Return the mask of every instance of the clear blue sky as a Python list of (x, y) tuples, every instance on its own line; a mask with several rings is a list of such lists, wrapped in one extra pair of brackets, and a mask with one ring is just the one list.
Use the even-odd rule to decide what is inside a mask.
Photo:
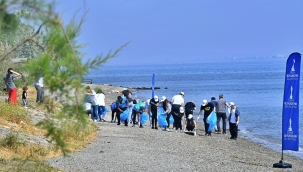
[(267, 56), (282, 56), (286, 57), (293, 52), (298, 52), (303, 53), (303, 0), (293, 0), (289, 1), (283, 0), (229, 0), (227, 1), (211, 0), (93, 0), (57, 0), (58, 3), (57, 10), (63, 12), (63, 18), (66, 22), (70, 20), (78, 9), (77, 16), (82, 16), (85, 11), (89, 10), (78, 42), (89, 44), (83, 50), (86, 54), (85, 58), (94, 57), (100, 53), (107, 54), (110, 50), (114, 50), (129, 41), (131, 43), (120, 52), (118, 57), (110, 60), (108, 64), (131, 64), (164, 63), (202, 62), (211, 60), (220, 61), (226, 58), (236, 57)]

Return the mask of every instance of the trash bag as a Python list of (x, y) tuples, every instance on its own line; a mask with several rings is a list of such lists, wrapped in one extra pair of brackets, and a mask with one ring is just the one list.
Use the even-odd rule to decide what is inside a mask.
[(217, 118), (216, 113), (215, 111), (211, 111), (213, 112), (207, 117), (206, 121), (209, 125), (208, 131), (211, 132), (213, 131), (215, 127), (217, 122)]
[(149, 119), (149, 118), (148, 114), (144, 113), (140, 115), (140, 123), (143, 125), (147, 124), (146, 123)]
[(160, 127), (163, 128), (167, 127), (168, 125), (167, 121), (166, 120), (166, 114), (159, 114), (158, 117), (158, 122)]
[(110, 106), (112, 111), (113, 110), (116, 108), (116, 102), (113, 102)]
[(124, 121), (128, 119), (129, 112), (129, 108), (128, 108), (120, 114), (120, 121)]
[(157, 114), (166, 114), (163, 112), (165, 112), (162, 106), (158, 106), (158, 109)]

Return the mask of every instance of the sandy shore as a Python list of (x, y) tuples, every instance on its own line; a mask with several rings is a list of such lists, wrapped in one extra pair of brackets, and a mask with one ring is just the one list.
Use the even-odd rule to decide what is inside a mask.
[[(303, 171), (303, 160), (286, 155), (283, 156), (285, 161), (292, 164), (293, 168), (289, 169), (279, 169), (271, 167), (277, 162), (281, 159), (281, 153), (269, 149), (241, 137), (236, 140), (229, 140), (230, 135), (214, 134), (211, 136), (204, 136), (204, 127), (199, 125), (197, 132), (197, 136), (194, 136), (182, 133), (177, 133), (171, 130), (169, 132), (161, 130), (153, 130), (146, 126), (144, 128), (119, 126), (114, 123), (106, 122), (96, 123), (99, 127), (97, 139), (86, 148), (79, 152), (72, 153), (67, 157), (60, 157), (52, 159), (48, 161), (52, 166), (68, 171)], [(106, 85), (98, 85), (106, 93), (107, 108), (120, 94), (115, 91), (122, 90), (122, 87), (118, 87)], [(110, 121), (111, 113), (108, 113), (105, 120)], [(94, 89), (96, 85), (91, 85)]]

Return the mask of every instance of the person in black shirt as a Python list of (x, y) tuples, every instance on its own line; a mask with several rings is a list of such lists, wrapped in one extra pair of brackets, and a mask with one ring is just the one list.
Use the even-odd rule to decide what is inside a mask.
[(155, 97), (151, 99), (150, 102), (152, 117), (152, 129), (158, 129), (157, 126), (157, 115), (158, 107), (159, 103), (158, 96), (153, 96)]
[(187, 120), (189, 114), (193, 114), (193, 111), (196, 110), (196, 106), (192, 100), (191, 102), (187, 102), (185, 105), (185, 114)]
[(27, 107), (27, 93), (28, 87), (26, 86), (23, 87), (22, 98), (23, 104), (26, 109)]
[(205, 127), (205, 135), (210, 136), (211, 136), (211, 132), (208, 131), (209, 125), (206, 121), (207, 117), (211, 114), (214, 109), (214, 105), (211, 103), (206, 101), (208, 100), (204, 99), (203, 102), (203, 103), (200, 108), (200, 111), (198, 115), (197, 120), (199, 120), (200, 116), (201, 115), (203, 110), (204, 110), (204, 117), (203, 119)]

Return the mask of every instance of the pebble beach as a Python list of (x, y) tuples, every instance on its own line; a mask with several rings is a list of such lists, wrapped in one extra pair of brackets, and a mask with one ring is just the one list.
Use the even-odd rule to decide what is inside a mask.
[[(204, 126), (198, 124), (196, 136), (178, 132), (177, 134), (175, 130), (165, 131), (161, 129), (157, 130), (151, 129), (147, 124), (143, 128), (119, 125), (110, 122), (111, 118), (111, 111), (105, 117), (106, 122), (98, 122), (95, 124), (99, 127), (96, 140), (92, 142), (85, 148), (78, 152), (70, 153), (68, 157), (59, 157), (48, 160), (49, 165), (56, 167), (60, 170), (69, 171), (166, 171), (260, 171), (303, 171), (303, 160), (284, 154), (284, 158), (285, 162), (292, 164), (292, 168), (285, 169), (277, 168), (273, 168), (273, 164), (278, 162), (281, 158), (281, 152), (276, 152), (259, 144), (242, 137), (240, 132), (237, 140), (233, 140), (229, 139), (230, 135), (216, 134), (214, 133), (210, 136), (204, 136)], [(107, 85), (96, 85), (84, 84), (89, 85), (93, 88), (100, 87), (105, 94), (107, 108), (120, 95), (117, 91), (121, 90), (122, 87)]]

